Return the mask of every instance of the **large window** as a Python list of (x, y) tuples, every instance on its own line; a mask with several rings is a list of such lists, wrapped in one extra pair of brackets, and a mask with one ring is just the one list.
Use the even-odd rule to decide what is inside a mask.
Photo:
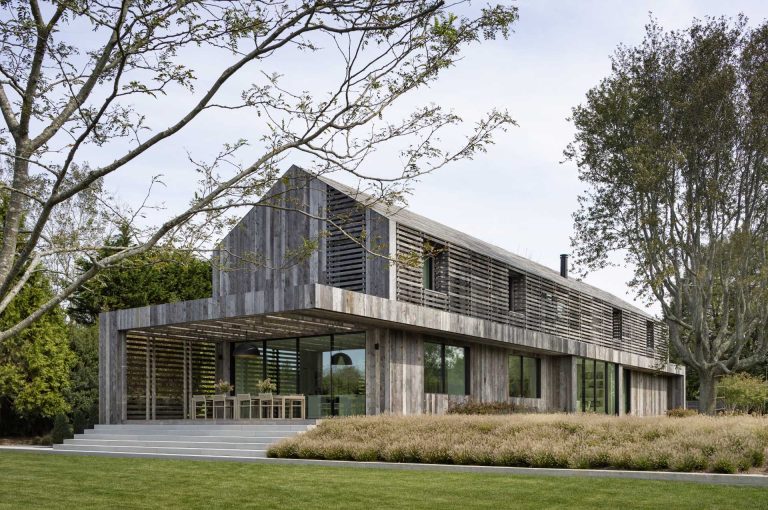
[(425, 342), (424, 347), (424, 393), (435, 393), (457, 395), (464, 395), (469, 394), (468, 381), (468, 348), (449, 345), (441, 343)]
[(514, 355), (510, 355), (508, 361), (509, 383), (509, 396), (513, 397), (536, 398), (540, 398), (540, 359), (532, 357)]
[(365, 414), (365, 333), (348, 334), (245, 342), (234, 344), (232, 352), (231, 369), (236, 393), (259, 393), (258, 382), (269, 377), (276, 385), (276, 391), (279, 395), (300, 393), (306, 396), (307, 417), (316, 418), (324, 416)]
[(586, 412), (592, 412), (604, 414), (617, 414), (617, 387), (616, 382), (617, 366), (612, 363), (582, 358), (576, 358), (577, 367), (577, 411)]

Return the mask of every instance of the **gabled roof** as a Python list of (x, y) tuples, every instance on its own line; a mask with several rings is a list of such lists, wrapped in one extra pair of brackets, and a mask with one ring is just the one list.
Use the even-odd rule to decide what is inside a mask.
[[(357, 189), (323, 176), (317, 176), (319, 180), (324, 183), (362, 203), (378, 213), (398, 223), (412, 228), (440, 239), (497, 260), (521, 271), (547, 279), (574, 290), (604, 301), (613, 306), (637, 313), (647, 318), (654, 318), (645, 311), (610, 293), (596, 287), (575, 279), (562, 277), (557, 271), (482, 240), (403, 208), (392, 207)], [(291, 170), (299, 170), (294, 165)]]

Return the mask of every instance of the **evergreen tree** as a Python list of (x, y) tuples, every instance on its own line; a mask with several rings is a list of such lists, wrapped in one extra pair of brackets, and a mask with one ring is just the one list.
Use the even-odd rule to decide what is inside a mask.
[[(57, 307), (21, 333), (0, 342), (0, 433), (23, 433), (42, 426), (40, 419), (50, 418), (70, 410), (66, 397), (71, 385), (70, 372), (77, 359), (70, 349), (64, 312)], [(0, 327), (4, 327), (17, 321), (49, 299), (52, 294), (50, 283), (42, 273), (35, 273), (0, 316)]]
[[(126, 260), (117, 265), (104, 270), (96, 277), (76, 292), (71, 299), (68, 314), (78, 323), (88, 325), (96, 323), (99, 312), (187, 300), (206, 298), (211, 296), (211, 266), (209, 262), (200, 259), (188, 252), (166, 247), (151, 250), (140, 255)], [(133, 245), (127, 225), (117, 235), (108, 240), (99, 258)], [(82, 259), (77, 262), (79, 271), (87, 271), (93, 264), (90, 260)]]

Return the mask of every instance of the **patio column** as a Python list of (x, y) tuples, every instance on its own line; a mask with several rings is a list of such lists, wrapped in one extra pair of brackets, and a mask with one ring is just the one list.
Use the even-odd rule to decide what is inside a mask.
[(126, 382), (127, 371), (126, 362), (126, 333), (117, 329), (116, 317), (114, 313), (101, 313), (99, 321), (99, 422), (103, 424), (120, 423), (127, 419), (127, 405)]

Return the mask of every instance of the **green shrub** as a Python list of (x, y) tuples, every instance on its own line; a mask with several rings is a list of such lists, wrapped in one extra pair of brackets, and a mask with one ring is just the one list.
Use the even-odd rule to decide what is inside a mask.
[(450, 403), (447, 412), (449, 414), (472, 415), (500, 415), (520, 413), (533, 413), (537, 410), (531, 407), (504, 401), (498, 402), (479, 402), (471, 400), (461, 403)]
[(762, 414), (765, 410), (766, 403), (768, 400), (768, 383), (763, 378), (750, 375), (746, 373), (735, 373), (721, 378), (718, 383), (717, 388), (718, 397), (722, 398), (729, 410), (738, 412)]
[(63, 443), (65, 439), (69, 439), (73, 437), (73, 430), (71, 424), (70, 424), (66, 415), (62, 413), (55, 416), (53, 428), (51, 435), (52, 443), (59, 444)]
[(32, 439), (31, 444), (35, 445), (50, 446), (53, 444), (51, 434), (47, 434), (42, 436), (37, 436)]
[(699, 414), (696, 410), (692, 409), (680, 408), (675, 408), (667, 411), (666, 413), (668, 417), (682, 418), (695, 416)]

